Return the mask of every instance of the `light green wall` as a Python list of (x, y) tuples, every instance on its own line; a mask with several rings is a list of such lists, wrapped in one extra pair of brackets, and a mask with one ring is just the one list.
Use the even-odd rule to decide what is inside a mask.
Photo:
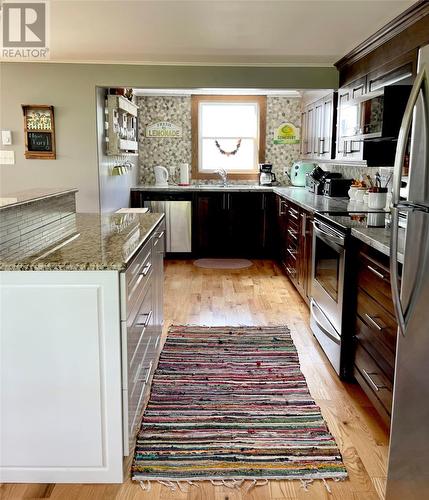
[[(13, 131), (13, 146), (2, 147), (15, 150), (16, 160), (15, 166), (0, 166), (0, 194), (36, 187), (77, 187), (79, 191), (77, 199), (79, 211), (99, 211), (96, 117), (96, 86), (155, 88), (276, 88), (281, 89), (338, 88), (338, 74), (336, 68), (302, 67), (205, 67), (82, 64), (30, 63), (1, 63), (0, 64), (0, 128)], [(23, 121), (21, 104), (50, 104), (55, 106), (57, 160), (24, 160), (24, 147)]]

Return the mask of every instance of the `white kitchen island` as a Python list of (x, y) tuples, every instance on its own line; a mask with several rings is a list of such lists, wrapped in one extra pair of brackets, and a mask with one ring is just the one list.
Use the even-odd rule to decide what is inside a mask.
[(126, 471), (124, 456), (131, 454), (159, 351), (162, 324), (163, 216), (159, 214), (116, 214), (109, 216), (89, 214), (71, 214), (73, 230), (63, 241), (56, 239), (53, 246), (21, 258), (2, 251), (0, 265), (1, 321), (0, 482), (51, 483), (117, 483), (122, 482)]

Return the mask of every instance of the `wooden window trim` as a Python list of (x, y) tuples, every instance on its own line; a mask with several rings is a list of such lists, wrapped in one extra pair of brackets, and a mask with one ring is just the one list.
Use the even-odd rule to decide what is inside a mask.
[[(263, 163), (265, 159), (266, 131), (266, 96), (245, 96), (241, 95), (237, 96), (231, 95), (192, 95), (191, 100), (191, 125), (192, 147), (192, 178), (206, 180), (215, 179), (219, 178), (218, 174), (212, 173), (206, 173), (200, 172), (198, 167), (199, 153), (199, 129), (198, 118), (199, 104), (201, 101), (234, 102), (257, 102), (259, 106), (259, 143), (258, 154), (259, 163)], [(260, 173), (252, 171), (253, 172), (233, 173), (228, 173), (228, 178), (232, 180), (257, 180)]]

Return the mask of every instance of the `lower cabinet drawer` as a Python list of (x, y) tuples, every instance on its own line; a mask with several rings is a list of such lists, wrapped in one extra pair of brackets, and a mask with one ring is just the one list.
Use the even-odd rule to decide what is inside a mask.
[(139, 308), (139, 298), (143, 288), (144, 289), (151, 278), (152, 264), (152, 239), (143, 246), (143, 247), (134, 258), (129, 268), (125, 273), (125, 291), (126, 295), (124, 305), (126, 312), (123, 316), (123, 320), (134, 315), (138, 306)]
[(364, 291), (359, 288), (357, 300), (356, 335), (360, 343), (377, 362), (389, 379), (393, 382), (396, 349), (397, 333), (398, 326), (395, 318)]
[(129, 387), (135, 375), (138, 365), (142, 360), (147, 349), (147, 345), (150, 339), (154, 324), (153, 303), (153, 283), (149, 282), (147, 286), (138, 312), (132, 324), (127, 330), (127, 349), (128, 369)]
[(361, 252), (359, 255), (358, 280), (359, 286), (375, 299), (381, 306), (393, 316), (395, 315), (391, 292), (390, 277), (390, 273), (386, 266), (372, 258)]
[(151, 385), (150, 383), (154, 368), (154, 359), (148, 357), (144, 363), (138, 377), (133, 393), (129, 396), (130, 405), (128, 414), (130, 447), (132, 447), (140, 426), (144, 408), (146, 402), (149, 394)]
[(146, 394), (147, 394), (147, 385), (143, 383), (144, 384), (140, 384), (139, 389), (137, 393), (138, 397), (130, 400), (130, 404), (128, 410), (128, 443), (126, 443), (129, 452), (132, 452), (137, 435), (139, 431), (139, 426), (141, 421), (141, 417)]
[(364, 390), (375, 405), (377, 409), (381, 409), (382, 416), (390, 416), (391, 412), (393, 395), (393, 385), (387, 378), (379, 367), (376, 362), (358, 342), (356, 347), (355, 356), (355, 366), (354, 373), (356, 378)]

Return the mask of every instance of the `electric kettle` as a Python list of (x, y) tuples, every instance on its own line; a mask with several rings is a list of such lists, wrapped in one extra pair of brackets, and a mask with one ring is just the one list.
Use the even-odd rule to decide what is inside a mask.
[(292, 166), (290, 172), (290, 179), (293, 186), (298, 186), (302, 187), (306, 185), (306, 174), (311, 172), (315, 172), (318, 167), (315, 163), (306, 162), (300, 161), (296, 161)]
[(155, 185), (158, 186), (164, 187), (168, 186), (168, 184), (169, 174), (167, 168), (163, 166), (155, 166), (154, 168), (155, 180)]

